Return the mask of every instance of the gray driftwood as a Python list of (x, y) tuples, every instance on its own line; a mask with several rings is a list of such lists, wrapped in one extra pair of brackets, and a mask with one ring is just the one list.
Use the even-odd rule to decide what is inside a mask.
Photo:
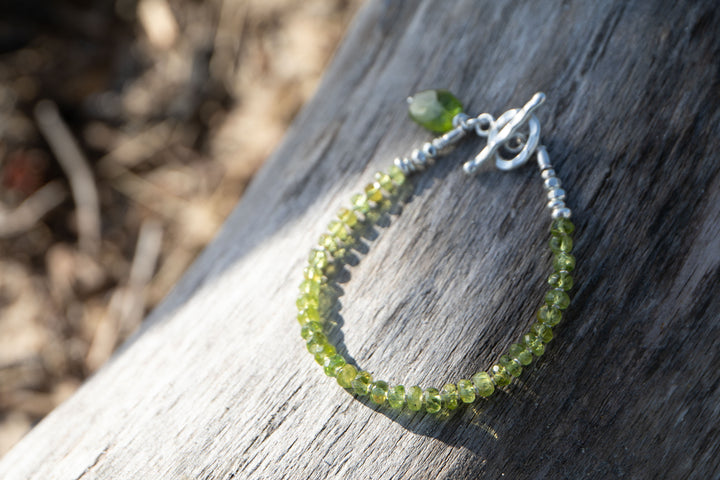
[[(0, 478), (7, 480), (43, 479), (420, 478), (717, 478), (720, 473), (719, 409), (720, 263), (720, 86), (720, 21), (716, 1), (505, 2), (428, 0), (415, 2), (370, 1), (359, 14), (313, 101), (300, 113), (283, 144), (262, 169), (219, 236), (137, 334), (77, 394), (46, 418), (0, 462)], [(549, 99), (538, 115), (544, 128), (542, 138), (567, 188), (577, 227), (577, 288), (565, 321), (542, 359), (492, 400), (463, 408), (448, 417), (394, 412), (358, 401), (327, 378), (305, 350), (295, 318), (294, 298), (308, 252), (334, 212), (395, 156), (404, 154), (430, 136), (406, 120), (404, 97), (428, 87), (447, 87), (466, 100), (467, 111), (499, 114), (526, 101), (538, 89)], [(482, 145), (469, 140), (417, 180), (411, 203), (384, 225), (341, 285), (341, 345), (361, 366), (390, 381), (429, 386), (466, 377), (496, 359), (527, 328), (544, 292), (549, 263), (544, 195), (535, 167), (467, 178), (459, 166)]]

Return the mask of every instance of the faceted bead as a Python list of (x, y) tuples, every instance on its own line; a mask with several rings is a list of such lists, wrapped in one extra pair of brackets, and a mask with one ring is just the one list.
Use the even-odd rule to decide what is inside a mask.
[(573, 278), (567, 271), (559, 271), (551, 274), (548, 278), (548, 283), (554, 288), (561, 288), (566, 291), (568, 291), (572, 289), (574, 283)]
[(338, 212), (338, 217), (340, 221), (349, 227), (352, 228), (357, 225), (358, 219), (354, 212), (346, 208), (341, 208)]
[(527, 349), (531, 351), (535, 356), (539, 357), (543, 355), (545, 351), (545, 346), (541, 338), (539, 338), (535, 333), (530, 333), (523, 336), (523, 342)]
[(343, 356), (338, 354), (334, 354), (334, 355), (326, 357), (323, 363), (324, 372), (327, 376), (336, 377), (339, 367), (346, 365), (346, 361)]
[(356, 394), (361, 395), (366, 395), (370, 392), (370, 387), (373, 381), (372, 375), (366, 371), (359, 371), (351, 383), (353, 389)]
[(570, 220), (566, 218), (561, 218), (554, 220), (551, 226), (551, 233), (554, 235), (558, 235), (563, 234), (570, 235), (574, 232), (575, 228), (574, 224)]
[(511, 358), (507, 355), (502, 355), (499, 360), (499, 364), (503, 366), (510, 375), (514, 377), (519, 377), (522, 372), (522, 368), (515, 360)]
[(394, 183), (399, 186), (404, 184), (406, 178), (405, 175), (401, 169), (395, 165), (392, 165), (388, 170), (388, 174)]
[(311, 266), (306, 266), (303, 270), (303, 275), (306, 280), (314, 281), (318, 283), (322, 283), (323, 279), (323, 275), (321, 271)]
[(547, 326), (540, 323), (535, 323), (531, 325), (530, 332), (543, 341), (543, 343), (549, 343), (553, 337), (553, 333), (551, 328)]
[(557, 325), (560, 321), (562, 317), (562, 312), (557, 306), (545, 304), (539, 309), (537, 314), (537, 318), (539, 322), (548, 326), (553, 327)]
[(517, 344), (512, 344), (509, 349), (508, 354), (510, 357), (518, 361), (521, 365), (525, 366), (529, 365), (532, 361), (532, 352), (528, 350), (524, 346)]
[(322, 350), (314, 354), (315, 360), (318, 364), (323, 365), (326, 358), (333, 356), (337, 353), (336, 347), (332, 343), (326, 342), (323, 346)]
[(511, 377), (506, 368), (499, 364), (496, 364), (491, 367), (490, 374), (492, 378), (494, 383), (499, 387), (508, 385), (511, 381)]
[(299, 289), (301, 294), (305, 294), (309, 295), (313, 297), (318, 297), (320, 289), (319, 288), (319, 283), (308, 280), (303, 280), (300, 285)]
[(367, 196), (368, 200), (376, 203), (380, 202), (383, 198), (383, 193), (382, 195), (380, 184), (376, 182), (369, 184), (365, 187), (365, 192)]
[(436, 413), (440, 411), (442, 404), (442, 400), (441, 396), (439, 392), (436, 388), (427, 388), (424, 393), (423, 397), (426, 411), (429, 413)]
[(545, 297), (545, 301), (550, 305), (554, 306), (561, 310), (565, 309), (569, 306), (570, 300), (569, 296), (564, 290), (560, 289), (553, 289), (548, 292)]
[(350, 388), (354, 379), (357, 375), (357, 369), (353, 365), (349, 364), (345, 364), (345, 365), (337, 369), (336, 374), (337, 381), (340, 386), (344, 388)]
[(395, 385), (389, 389), (388, 396), (388, 403), (392, 408), (399, 409), (403, 407), (405, 403), (405, 389), (403, 385)]
[(314, 321), (310, 321), (302, 326), (301, 331), (301, 337), (306, 340), (307, 340), (311, 337), (316, 333), (322, 333), (323, 327), (319, 322)]
[(306, 345), (309, 352), (314, 355), (323, 352), (325, 348), (325, 346), (328, 342), (326, 336), (321, 332), (315, 332), (312, 336), (308, 338)]
[(375, 403), (382, 404), (386, 401), (388, 393), (388, 385), (385, 381), (379, 380), (374, 382), (371, 386), (370, 393), (371, 400)]
[(470, 380), (459, 380), (457, 383), (458, 395), (461, 401), (465, 403), (471, 403), (475, 401), (476, 393), (475, 388), (473, 384)]
[(396, 189), (389, 175), (383, 172), (376, 172), (374, 176), (375, 181), (383, 188), (386, 192), (391, 193)]
[(317, 296), (313, 296), (306, 294), (301, 294), (296, 301), (296, 305), (299, 311), (305, 310), (310, 307), (317, 308), (319, 307), (319, 300)]
[(303, 325), (311, 321), (320, 322), (321, 317), (317, 308), (312, 306), (308, 306), (308, 307), (304, 309), (299, 312), (297, 318), (300, 324)]
[(492, 395), (494, 391), (494, 385), (490, 376), (487, 372), (483, 371), (477, 373), (472, 377), (472, 381), (476, 389), (479, 396), (484, 397), (488, 397)]
[(328, 265), (329, 261), (329, 256), (327, 251), (323, 249), (312, 249), (309, 257), (309, 261), (310, 265), (320, 270), (322, 270)]
[(351, 197), (351, 201), (353, 209), (362, 213), (367, 214), (370, 210), (370, 204), (369, 206), (367, 195), (363, 193), (359, 193), (361, 194), (356, 194)]
[(322, 234), (319, 239), (318, 244), (326, 250), (334, 257), (340, 248), (339, 239), (333, 235), (327, 234)]
[(412, 386), (407, 390), (406, 395), (406, 402), (409, 409), (413, 411), (418, 411), (422, 408), (423, 400), (423, 393), (422, 389), (418, 386)]
[(566, 253), (560, 253), (555, 255), (553, 262), (553, 267), (555, 271), (565, 271), (570, 272), (574, 270), (575, 266), (575, 259), (573, 255)]
[(415, 94), (409, 101), (409, 114), (412, 120), (429, 130), (436, 133), (443, 133), (447, 132), (453, 128), (452, 121), (457, 114), (461, 113), (463, 108), (461, 103), (453, 94), (446, 90), (427, 90)]
[(443, 407), (448, 410), (453, 410), (457, 408), (458, 404), (458, 393), (456, 385), (452, 384), (446, 384), (440, 392)]
[(349, 233), (346, 227), (343, 223), (338, 220), (332, 220), (328, 225), (328, 229), (333, 236), (343, 241), (347, 240), (349, 237)]
[(569, 235), (562, 234), (558, 235), (553, 235), (550, 240), (549, 244), (551, 249), (554, 253), (558, 253), (562, 252), (569, 253), (571, 252), (573, 247), (573, 243), (572, 239)]

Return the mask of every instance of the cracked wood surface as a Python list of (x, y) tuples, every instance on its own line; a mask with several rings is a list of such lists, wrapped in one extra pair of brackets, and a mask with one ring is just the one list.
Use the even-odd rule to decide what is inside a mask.
[[(173, 478), (376, 478), (715, 478), (720, 472), (718, 425), (720, 278), (719, 91), (720, 21), (715, 2), (546, 2), (432, 1), (403, 2), (370, 1), (358, 15), (314, 99), (298, 116), (283, 144), (262, 169), (217, 238), (134, 337), (69, 400), (53, 412), (0, 461), (2, 480)], [(543, 128), (542, 139), (567, 190), (577, 229), (575, 250), (578, 262), (574, 300), (545, 356), (493, 399), (460, 409), (448, 417), (394, 412), (360, 403), (326, 377), (305, 350), (294, 317), (294, 300), (306, 254), (334, 212), (395, 156), (404, 154), (429, 137), (406, 120), (404, 98), (420, 88), (448, 87), (466, 101), (467, 111), (499, 113), (521, 104), (542, 89), (549, 99), (538, 113)], [(388, 381), (429, 386), (466, 377), (496, 359), (527, 328), (540, 302), (549, 265), (544, 195), (535, 167), (465, 178), (460, 167), (482, 144), (468, 141), (417, 180), (411, 203), (376, 230), (377, 237), (341, 286), (341, 344), (360, 365)]]

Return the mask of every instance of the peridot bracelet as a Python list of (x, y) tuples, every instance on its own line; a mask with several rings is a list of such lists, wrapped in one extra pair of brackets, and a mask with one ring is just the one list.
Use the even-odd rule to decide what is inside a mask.
[[(410, 158), (397, 158), (387, 172), (377, 172), (372, 183), (368, 184), (362, 193), (352, 196), (350, 208), (341, 208), (310, 254), (297, 302), (299, 324), (308, 350), (323, 367), (326, 375), (336, 378), (339, 385), (359, 395), (369, 395), (373, 402), (417, 411), (423, 408), (430, 413), (456, 409), (459, 402), (472, 403), (479, 397), (490, 397), (498, 387), (506, 386), (532, 362), (533, 356), (541, 356), (570, 301), (567, 291), (573, 287), (572, 273), (576, 259), (571, 255), (574, 226), (570, 219), (571, 213), (565, 204), (565, 193), (550, 163), (546, 149), (539, 144), (540, 125), (533, 112), (546, 98), (539, 92), (521, 109), (512, 109), (495, 119), (487, 112), (472, 118), (462, 112), (462, 105), (451, 93), (444, 90), (427, 90), (408, 99), (411, 118), (421, 125), (441, 135), (412, 152)], [(553, 270), (548, 279), (550, 289), (537, 313), (537, 320), (519, 342), (510, 346), (508, 352), (486, 371), (480, 371), (470, 378), (447, 384), (442, 389), (398, 386), (390, 386), (385, 381), (375, 380), (368, 371), (360, 371), (339, 354), (324, 332), (323, 292), (329, 279), (343, 266), (346, 256), (356, 243), (362, 230), (373, 224), (381, 212), (398, 199), (407, 177), (426, 168), (434, 159), (454, 145), (467, 134), (474, 131), (478, 136), (488, 139), (486, 146), (474, 159), (464, 164), (465, 173), (473, 174), (494, 166), (501, 170), (509, 170), (519, 167), (535, 154), (549, 202), (547, 207), (551, 210), (550, 247), (553, 253)]]

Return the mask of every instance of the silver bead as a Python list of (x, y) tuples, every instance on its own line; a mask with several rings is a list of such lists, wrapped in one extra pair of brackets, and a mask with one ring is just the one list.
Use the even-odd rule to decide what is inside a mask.
[(408, 163), (405, 161), (406, 159), (400, 157), (396, 157), (393, 161), (394, 165), (401, 169), (404, 175), (408, 176), (408, 175), (414, 171), (410, 169)]
[(428, 159), (426, 155), (422, 151), (418, 149), (414, 149), (411, 154), (411, 158), (412, 164), (416, 166), (419, 170), (425, 169), (428, 164)]
[(553, 210), (551, 215), (553, 219), (564, 218), (570, 218), (571, 216), (571, 211), (569, 208), (565, 207), (566, 208), (561, 208)]
[(553, 199), (555, 200), (550, 200), (547, 205), (547, 207), (554, 211), (566, 207), (565, 202), (561, 199)]
[(549, 157), (546, 150), (544, 146), (541, 145), (537, 147), (537, 161), (539, 169), (542, 171), (552, 168)]
[(552, 190), (548, 191), (547, 196), (549, 200), (559, 199), (563, 201), (566, 197), (566, 193), (563, 189), (559, 188), (557, 188)]
[(438, 153), (438, 149), (430, 142), (427, 142), (423, 144), (422, 148), (422, 152), (428, 157), (432, 159), (436, 157)]
[(541, 175), (543, 179), (547, 179), (551, 177), (555, 177), (556, 176), (556, 172), (550, 167), (551, 168), (542, 171), (541, 174)]
[(561, 183), (559, 178), (555, 177), (550, 177), (546, 179), (545, 178), (544, 185), (545, 189), (549, 190), (556, 189), (561, 187)]

